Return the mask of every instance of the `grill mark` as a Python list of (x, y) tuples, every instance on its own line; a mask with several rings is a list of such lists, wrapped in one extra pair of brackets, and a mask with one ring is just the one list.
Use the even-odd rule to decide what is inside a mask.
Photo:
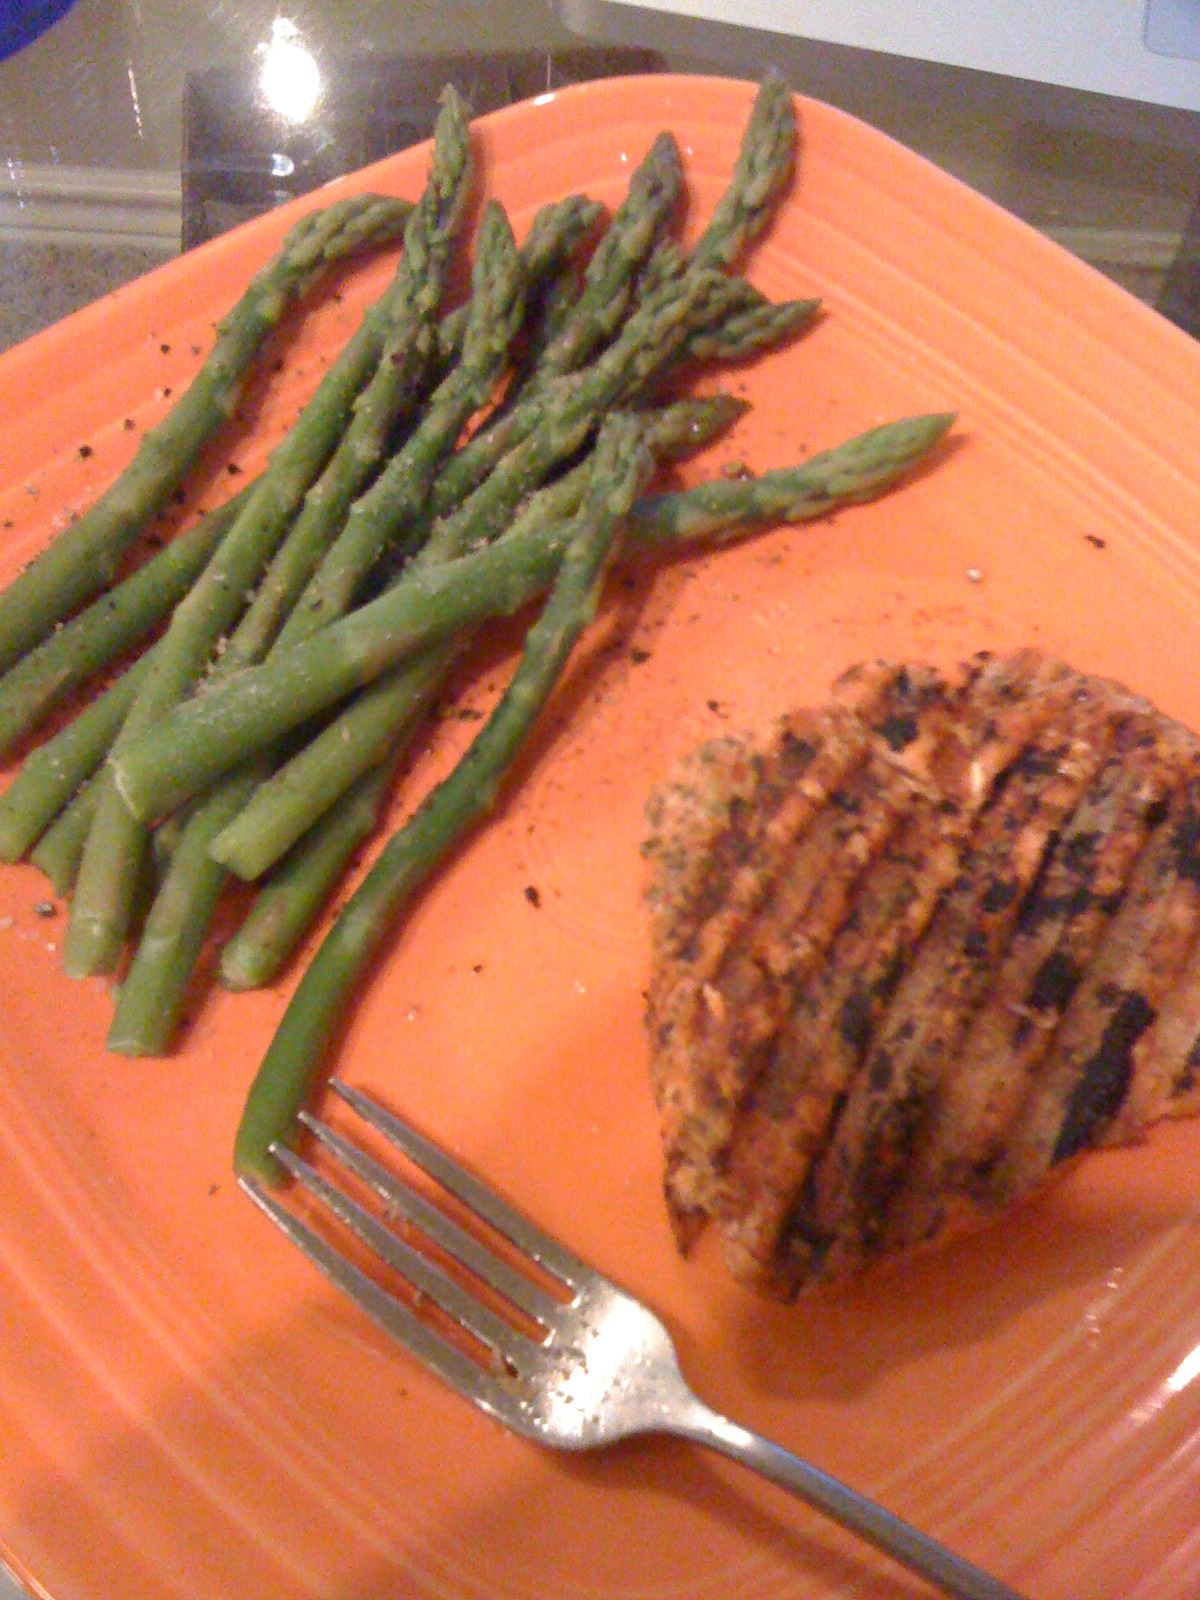
[(1054, 1031), (1085, 974), (1149, 836), (1153, 804), (1167, 790), (1169, 778), (1160, 760), (1116, 755), (1108, 763), (1069, 819), (1048, 867), (1021, 910), (1010, 950), (987, 1001), (972, 1021), (954, 1069), (937, 1088), (926, 1130), (888, 1224), (887, 1248), (900, 1249), (948, 1228), (959, 1230), (979, 1218), (971, 1187), (976, 1174), (993, 1169), (1035, 1071), (1048, 1051)]
[(664, 1138), (678, 1156), (668, 1193), (682, 1211), (712, 1205), (718, 1185), (716, 1160), (727, 1145), (740, 1106), (794, 995), (821, 961), (836, 930), (844, 921), (854, 885), (897, 823), (907, 799), (905, 786), (892, 770), (870, 759), (840, 791), (849, 808), (830, 804), (801, 839), (767, 901), (712, 981), (702, 987), (689, 1041), (690, 1072), (687, 1081), (693, 1092), (681, 1094), (662, 1118)]
[[(766, 902), (759, 900), (757, 920), (743, 922), (718, 975), (691, 992), (690, 1007), (677, 1032), (683, 1070), (666, 1074), (672, 1087), (659, 1098), (663, 1137), (668, 1156), (667, 1197), (683, 1241), (693, 1232), (697, 1213), (713, 1209), (722, 1187), (725, 1158), (739, 1110), (768, 1057), (767, 1044), (778, 1029), (792, 999), (814, 971), (849, 910), (854, 885), (890, 835), (911, 798), (907, 779), (921, 772), (957, 713), (964, 691), (978, 676), (984, 662), (979, 658), (944, 674), (931, 667), (893, 667), (876, 663), (840, 678), (835, 691), (842, 708), (853, 707), (860, 725), (872, 729), (902, 709), (918, 721), (906, 762), (866, 764), (870, 779), (865, 793), (848, 784), (828, 795), (826, 810), (845, 813), (847, 824), (818, 818)], [(780, 856), (796, 852), (795, 840), (779, 840)], [(831, 873), (824, 861), (831, 854), (845, 869)], [(724, 1030), (724, 1018), (737, 1017), (736, 1029)]]
[(1082, 1074), (1071, 1087), (1051, 1157), (1052, 1164), (1062, 1162), (1089, 1146), (1099, 1130), (1109, 1125), (1123, 1104), (1133, 1077), (1133, 1051), (1138, 1041), (1155, 1019), (1156, 1011), (1144, 994), (1132, 990), (1123, 996), (1108, 1021), (1096, 1051), (1084, 1065)]
[[(658, 962), (647, 1005), (647, 1024), (659, 1044), (653, 1078), (668, 1166), (666, 1188), (678, 1238), (685, 1247), (697, 1224), (698, 1192), (714, 1188), (705, 1167), (727, 1139), (727, 1129), (757, 1059), (756, 1020), (749, 1015), (723, 1066), (718, 1053), (715, 1080), (708, 1076), (715, 1052), (705, 1044), (714, 1003), (741, 1006), (747, 996), (736, 987), (748, 974), (736, 969), (733, 989), (726, 997), (716, 981), (720, 972), (772, 892), (772, 887), (797, 850), (807, 850), (808, 828), (828, 810), (830, 799), (868, 757), (865, 721), (933, 694), (940, 680), (933, 668), (910, 669), (876, 662), (847, 677), (839, 686), (839, 704), (821, 717), (826, 736), (799, 785), (793, 783), (778, 808), (765, 808), (763, 826), (745, 866), (731, 878), (723, 907), (695, 932), (690, 960)], [(806, 885), (818, 874), (819, 859), (797, 878)], [(956, 675), (960, 686), (971, 674), (965, 669)]]
[(1200, 939), (1192, 943), (1180, 978), (1163, 999), (1154, 1022), (1133, 1047), (1132, 1084), (1128, 1095), (1103, 1142), (1117, 1144), (1136, 1140), (1148, 1124), (1162, 1117), (1191, 1116), (1200, 1110)]
[[(660, 798), (646, 850), (659, 876), (652, 895), (656, 964), (647, 1011), (664, 1132), (669, 1207), (682, 1245), (707, 1215), (718, 1216), (726, 1259), (737, 1275), (779, 1294), (792, 1293), (802, 1280), (858, 1268), (870, 1254), (951, 1229), (1024, 1193), (1079, 1150), (1136, 1136), (1149, 1119), (1200, 1109), (1200, 743), (1145, 702), (1030, 651), (996, 661), (981, 655), (950, 674), (872, 662), (840, 679), (833, 708), (807, 716), (822, 732), (808, 742), (795, 736), (799, 717), (780, 720), (767, 744), (728, 740)], [(820, 788), (810, 774), (830, 757), (827, 728), (851, 723), (872, 752), (846, 764), (855, 777)], [(1074, 773), (1087, 798), (1062, 795), (1067, 740), (1101, 778)], [(840, 855), (850, 845), (850, 863), (828, 883), (813, 872), (824, 847)], [(785, 729), (791, 735), (792, 793), (777, 778)], [(804, 822), (783, 824), (798, 788), (808, 804)], [(976, 1121), (954, 1121), (945, 1100), (958, 1094)], [(955, 897), (961, 898), (957, 948), (945, 929)], [(1101, 724), (1123, 758), (1103, 766)], [(987, 804), (983, 833), (969, 839), (971, 814)], [(711, 962), (709, 978), (696, 982), (696, 957)], [(938, 950), (949, 982), (933, 981)], [(1005, 836), (1018, 863), (1001, 860)]]
[[(1100, 765), (1104, 753), (1081, 736), (1064, 759), (1057, 727), (1041, 733), (1016, 761), (1014, 776), (996, 804), (985, 812), (967, 868), (947, 894), (882, 1020), (879, 1034), (851, 1087), (842, 1116), (815, 1168), (810, 1232), (833, 1240), (820, 1265), (823, 1272), (855, 1264), (883, 1247), (889, 1204), (903, 1178), (925, 1120), (928, 1104), (1010, 940), (1021, 899), (1037, 874), (1051, 839)], [(1089, 706), (1090, 734), (1102, 738), (1100, 719)], [(1013, 893), (996, 896), (996, 882), (1012, 883)], [(1042, 770), (1053, 759), (1053, 777)]]
[[(1015, 705), (1010, 679), (998, 665), (979, 678), (976, 697), (943, 723), (938, 740), (931, 740), (929, 769), (939, 771), (941, 789), (960, 795), (975, 808), (961, 815), (957, 806), (944, 807), (938, 793), (922, 794), (892, 850), (886, 851), (860, 887), (855, 924), (842, 930), (824, 968), (793, 1013), (734, 1136), (721, 1215), (724, 1257), (733, 1273), (777, 1295), (790, 1293), (789, 1270), (804, 1270), (803, 1251), (786, 1254), (778, 1246), (789, 1216), (802, 1227), (805, 1210), (798, 1198), (813, 1159), (827, 1139), (839, 1100), (861, 1061), (876, 1022), (947, 888), (961, 870), (971, 831), (991, 793), (966, 777), (982, 761), (995, 782), (1059, 703), (1044, 692), (1045, 679), (1025, 680), (1026, 700)], [(994, 720), (999, 697), (1004, 696), (1007, 712), (1003, 736)]]
[(961, 871), (963, 855), (947, 835), (946, 822), (926, 808), (924, 814), (910, 818), (897, 850), (876, 868), (862, 888), (858, 926), (842, 931), (823, 972), (787, 1022), (734, 1135), (720, 1215), (725, 1260), (735, 1275), (778, 1293), (788, 1292), (776, 1265), (778, 1238), (816, 1154), (825, 1143), (839, 1101), (866, 1051), (877, 1018), (946, 886)]
[(1107, 1138), (1120, 1113), (1133, 1078), (1133, 1051), (1176, 982), (1200, 929), (1200, 887), (1190, 867), (1190, 846), (1178, 827), (1195, 809), (1200, 790), (1200, 755), (1188, 761), (1193, 774), (1177, 786), (1166, 818), (1139, 859), (1131, 887), (1088, 976), (1076, 992), (1063, 1019), (1044, 1068), (1027, 1093), (1015, 1120), (1015, 1133), (995, 1170), (980, 1183), (980, 1201), (995, 1207), (1020, 1197), (1037, 1185), (1053, 1165)]

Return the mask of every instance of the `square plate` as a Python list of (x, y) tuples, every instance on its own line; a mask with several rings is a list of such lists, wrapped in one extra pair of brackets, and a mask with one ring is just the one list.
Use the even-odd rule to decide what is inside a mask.
[[(839, 669), (869, 655), (951, 659), (1031, 643), (1124, 681), (1194, 728), (1200, 723), (1200, 350), (1182, 333), (989, 203), (845, 114), (802, 100), (800, 176), (777, 224), (753, 254), (749, 275), (770, 296), (820, 293), (826, 311), (805, 339), (726, 378), (754, 404), (743, 424), (683, 475), (784, 464), (902, 413), (957, 408), (957, 447), (881, 501), (615, 584), (493, 822), (458, 853), (399, 929), (340, 1042), (337, 1070), (388, 1099), (546, 1226), (658, 1309), (678, 1336), (684, 1367), (705, 1399), (837, 1472), (1040, 1600), (1171, 1600), (1200, 1588), (1200, 1223), (1200, 1125), (1166, 1126), (1139, 1148), (1100, 1156), (984, 1234), (784, 1307), (761, 1303), (729, 1280), (711, 1249), (679, 1259), (665, 1217), (640, 1011), (649, 958), (638, 850), (645, 795), (699, 739), (823, 697)], [(70, 983), (57, 967), (63, 918), (37, 915), (45, 884), (22, 866), (0, 870), (0, 1548), (29, 1580), (58, 1600), (441, 1596), (907, 1596), (896, 1571), (773, 1490), (677, 1442), (647, 1441), (588, 1458), (557, 1458), (507, 1434), (437, 1385), (327, 1287), (235, 1191), (229, 1153), (245, 1089), (294, 980), (259, 995), (205, 995), (171, 1059), (129, 1062), (102, 1052), (112, 1002), (104, 982)], [(0, 384), (9, 401), (0, 477), (1, 579), (105, 484), (199, 362), (212, 326), (308, 199), (211, 243), (3, 357)], [(684, 153), (695, 229), (724, 187), (754, 92), (748, 84), (661, 76), (576, 87), (494, 114), (477, 127), (482, 187), (507, 202), (519, 236), (542, 201), (578, 189), (614, 205), (655, 131), (673, 127)], [(211, 504), (258, 464), (392, 268), (383, 258), (353, 271), (281, 340), (288, 364), (247, 396), (243, 430), (213, 453), (190, 503)], [(329, 187), (419, 192), (429, 151), (421, 147)], [(398, 813), (470, 734), (467, 719), (447, 718), (406, 779)], [(504, 641), (460, 683), (464, 710), (487, 705), (511, 659)]]

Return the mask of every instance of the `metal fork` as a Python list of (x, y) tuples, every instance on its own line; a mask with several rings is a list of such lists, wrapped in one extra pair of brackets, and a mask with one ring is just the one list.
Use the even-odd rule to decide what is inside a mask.
[[(400, 1232), (334, 1184), (290, 1148), (276, 1144), (271, 1151), (290, 1174), (416, 1292), (411, 1302), (392, 1294), (251, 1178), (239, 1179), (243, 1190), (338, 1287), (455, 1390), (495, 1419), (540, 1444), (576, 1451), (601, 1446), (641, 1433), (672, 1433), (707, 1446), (770, 1479), (884, 1551), (956, 1600), (1022, 1600), (1015, 1591), (820, 1469), (708, 1408), (687, 1388), (667, 1329), (649, 1310), (534, 1226), (412, 1128), (360, 1091), (334, 1079), (330, 1086), (360, 1117), (540, 1270), (542, 1282), (524, 1272), (341, 1133), (302, 1110), (299, 1121), (329, 1154), (380, 1199), (388, 1217), (401, 1219)], [(411, 1242), (414, 1231), (486, 1287), (482, 1295)], [(441, 1319), (421, 1313), (423, 1302), (439, 1307)]]

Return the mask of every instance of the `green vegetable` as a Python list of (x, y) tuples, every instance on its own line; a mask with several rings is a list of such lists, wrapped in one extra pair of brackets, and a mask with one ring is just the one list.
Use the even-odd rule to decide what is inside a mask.
[(553, 589), (539, 620), (529, 630), (521, 662), (503, 697), (455, 770), (428, 795), (406, 825), (389, 841), (365, 880), (339, 915), (300, 982), (251, 1087), (236, 1137), (235, 1170), (275, 1185), (282, 1175), (270, 1146), (293, 1137), (295, 1114), (309, 1096), (329, 1039), (366, 965), (382, 944), (411, 895), (469, 828), (491, 808), (499, 787), (564, 666), (577, 637), (593, 613), (606, 562), (620, 523), (653, 465), (639, 426), (627, 416), (610, 418), (602, 430), (588, 499), (579, 513)]
[[(395, 279), (320, 383), (295, 425), (278, 447), (248, 501), (206, 569), (179, 605), (142, 681), (114, 749), (114, 755), (187, 696), (221, 637), (233, 626), (302, 501), (341, 439), (350, 407), (377, 366), (390, 333), (407, 324), (411, 291), (407, 274), (398, 270)], [(63, 951), (63, 969), (73, 977), (114, 970), (129, 927), (135, 884), (149, 837), (110, 780), (102, 785), (93, 826), (80, 868)], [(428, 189), (442, 190), (441, 172), (448, 168), (460, 182), (465, 158), (459, 138), (448, 137), (435, 147)], [(445, 99), (452, 113), (438, 128), (454, 131), (456, 98), (449, 90)]]
[(232, 415), (242, 383), (268, 334), (279, 324), (286, 310), (331, 264), (364, 247), (388, 243), (398, 238), (411, 208), (403, 201), (371, 195), (350, 197), (300, 219), (287, 236), (276, 258), (259, 272), (219, 328), (214, 347), (190, 385), (163, 421), (145, 435), (133, 459), (111, 487), (0, 595), (0, 671), (7, 668), (80, 605), (113, 581), (127, 552), (152, 515), (165, 504), (214, 432)]
[(730, 183), (689, 258), (695, 266), (731, 268), (768, 224), (792, 178), (798, 141), (798, 130), (793, 98), (783, 79), (770, 72), (761, 85), (745, 130)]
[[(588, 265), (581, 296), (574, 302), (561, 330), (545, 349), (531, 375), (525, 398), (533, 398), (543, 383), (580, 367), (615, 330), (631, 309), (638, 272), (678, 205), (683, 186), (677, 146), (669, 133), (658, 137), (632, 176), (629, 189)], [(460, 505), (484, 482), (495, 465), (541, 421), (546, 408), (506, 407), (490, 426), (479, 431), (447, 464), (433, 488), (433, 512), (441, 517)]]
[[(411, 404), (432, 363), (436, 326), (453, 244), (466, 201), (471, 170), (469, 129), (462, 105), (452, 88), (445, 90), (437, 122), (429, 179), (405, 229), (404, 250), (391, 293), (388, 330), (376, 370), (358, 396), (342, 439), (272, 562), (260, 589), (211, 672), (215, 682), (262, 658), (283, 619), (287, 619), (318, 559), (327, 550), (355, 497), (374, 473), (401, 413)], [(108, 1048), (126, 1054), (160, 1054), (171, 1037), (226, 874), (207, 854), (210, 841), (241, 807), (262, 774), (258, 766), (226, 782), (200, 804), (187, 823), (152, 906), (119, 999)], [(96, 811), (101, 824), (105, 819), (103, 795)], [(69, 934), (67, 958), (77, 960)]]
[[(527, 519), (521, 527), (467, 556), (414, 567), (387, 593), (261, 667), (184, 704), (137, 742), (114, 753), (113, 762), (120, 788), (133, 812), (147, 821), (163, 815), (226, 771), (381, 675), (389, 666), (484, 618), (514, 612), (550, 581), (561, 552), (561, 528)], [(741, 482), (725, 480), (674, 496), (654, 496), (632, 516), (629, 548), (708, 536), (719, 530), (765, 521), (809, 519), (849, 500), (866, 497), (890, 482), (950, 426), (950, 416), (913, 419), (873, 431), (800, 467)]]
[(341, 530), (351, 508), (382, 464), (399, 423), (410, 413), (432, 368), (437, 342), (437, 323), (454, 245), (470, 189), (472, 167), (469, 132), (464, 107), (451, 88), (445, 92), (435, 128), (433, 157), (427, 184), (405, 227), (403, 252), (389, 296), (388, 329), (375, 370), (359, 394), (333, 454), (316, 482), (308, 489), (302, 506), (231, 641), (225, 667), (260, 659), (286, 622), (318, 565)]
[(98, 794), (98, 779), (94, 776), (84, 784), (41, 836), (29, 855), (30, 864), (46, 875), (58, 896), (66, 897), (73, 890), (83, 852), (95, 813)]
[[(389, 671), (356, 698), (255, 792), (245, 809), (213, 843), (212, 854), (244, 878), (255, 880), (274, 867), (289, 850), (299, 851), (327, 830), (338, 830), (339, 800), (354, 784), (391, 755), (398, 756), (469, 639), (449, 640)], [(696, 400), (686, 400), (641, 415), (653, 453), (662, 460), (702, 447), (746, 410), (745, 404), (723, 394)], [(534, 495), (511, 532), (529, 527), (556, 528), (576, 514), (591, 474), (591, 455), (566, 475)], [(288, 932), (289, 948), (297, 944), (307, 928), (299, 925)]]
[(142, 640), (163, 621), (202, 570), (239, 512), (249, 490), (244, 491), (173, 539), (126, 580), (54, 632), (22, 658), (0, 680), (0, 756), (7, 755), (56, 703)]
[(579, 369), (615, 333), (633, 302), (638, 272), (676, 213), (683, 189), (683, 175), (676, 141), (668, 131), (659, 134), (632, 176), (627, 193), (589, 261), (584, 274), (582, 292), (557, 335), (546, 347), (537, 366), (538, 382)]
[[(593, 231), (604, 209), (586, 196), (573, 195), (544, 205), (536, 214), (520, 250), (521, 264), (527, 291), (534, 299), (542, 287), (554, 281), (564, 265), (571, 261), (586, 237)], [(438, 357), (443, 372), (459, 359), (471, 309), (469, 302), (444, 316), (438, 328)]]
[(278, 641), (286, 647), (346, 611), (389, 540), (423, 511), (434, 474), (471, 414), (488, 400), (497, 382), (522, 321), (524, 305), (522, 264), (503, 209), (495, 201), (485, 209), (473, 275), (470, 315), (464, 334), (461, 357), (430, 396), (418, 426), (371, 487), (355, 501), (338, 538), (305, 591)]
[(208, 846), (224, 825), (236, 814), (254, 787), (257, 775), (252, 772), (223, 784), (218, 792), (202, 803), (188, 820), (170, 856), (162, 882), (155, 893), (128, 972), (122, 985), (105, 1046), (115, 1053), (138, 1056), (162, 1054), (169, 1048), (226, 875), (208, 856)]
[(728, 362), (744, 360), (776, 346), (795, 336), (809, 326), (820, 307), (820, 299), (803, 299), (779, 303), (773, 303), (760, 298), (761, 303), (734, 311), (713, 326), (699, 329), (688, 336), (678, 353), (677, 362)]
[(45, 744), (31, 751), (14, 781), (0, 798), (0, 860), (14, 862), (23, 858), (82, 786), (101, 768), (123, 724), (138, 688), (148, 672), (150, 651), (130, 667), (110, 687)]
[(376, 832), (394, 773), (403, 753), (403, 741), (396, 741), (390, 754), (356, 781), (319, 827), (311, 830), (279, 864), (264, 883), (246, 919), (221, 951), (219, 973), (222, 984), (230, 990), (245, 990), (266, 986), (278, 976), (342, 879), (358, 848)]

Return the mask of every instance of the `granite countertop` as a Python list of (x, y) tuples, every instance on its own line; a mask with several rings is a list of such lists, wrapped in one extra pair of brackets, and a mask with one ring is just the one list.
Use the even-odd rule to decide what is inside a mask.
[[(326, 178), (425, 135), (439, 75), (454, 76), (480, 111), (549, 85), (608, 72), (663, 69), (754, 75), (769, 58), (796, 87), (871, 121), (1046, 231), (1149, 302), (1167, 299), (1180, 321), (1186, 319), (1200, 115), (832, 45), (734, 31), (721, 37), (660, 29), (643, 13), (615, 40), (583, 39), (566, 28), (552, 0), (455, 0), (398, 7), (371, 0), (352, 9), (346, 0), (299, 0), (285, 14), (262, 0), (208, 0), (185, 10), (158, 0), (76, 0), (46, 32), (0, 64), (0, 347), (6, 347), (213, 233)], [(312, 80), (312, 104), (303, 104), (306, 72)], [(52, 13), (67, 0), (39, 0)]]

